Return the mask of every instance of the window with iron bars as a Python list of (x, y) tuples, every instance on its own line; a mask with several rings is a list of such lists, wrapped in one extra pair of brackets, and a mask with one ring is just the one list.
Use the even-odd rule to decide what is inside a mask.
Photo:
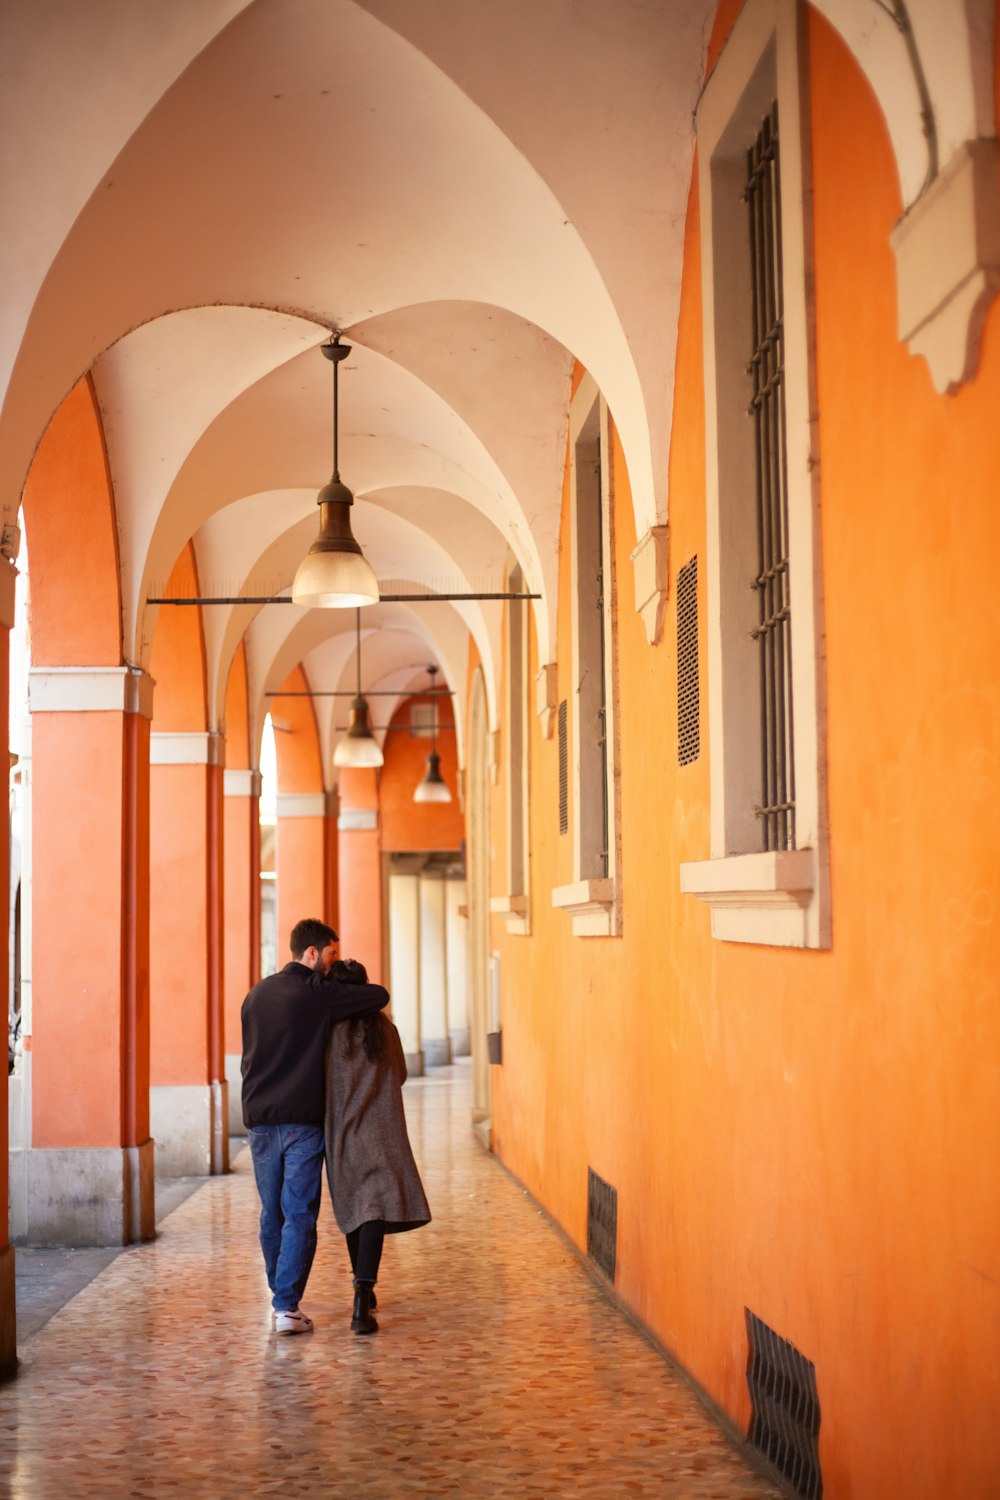
[(787, 469), (785, 429), (780, 172), (777, 102), (773, 104), (746, 156), (747, 173), (745, 199), (748, 207), (752, 334), (748, 372), (753, 383), (749, 413), (755, 426), (757, 571), (751, 585), (758, 598), (758, 622), (753, 634), (758, 646), (761, 729), (760, 803), (754, 810), (760, 820), (763, 851), (795, 848), (795, 806), (789, 569)]

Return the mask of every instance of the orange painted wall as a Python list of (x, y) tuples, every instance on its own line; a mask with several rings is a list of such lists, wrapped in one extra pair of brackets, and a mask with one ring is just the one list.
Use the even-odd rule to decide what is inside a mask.
[(81, 380), (56, 411), (36, 453), (22, 498), (30, 553), (31, 583), (30, 618), (34, 665), (118, 665), (121, 661), (121, 614), (117, 534), (111, 484), (101, 421), (92, 384), (88, 378)]
[[(565, 914), (549, 909), (549, 889), (571, 878), (569, 838), (557, 834), (557, 745), (532, 728), (532, 937), (511, 936), (494, 920), (503, 984), (504, 1067), (494, 1070), (494, 1138), (499, 1154), (583, 1248), (588, 1165), (619, 1189), (619, 1294), (740, 1426), (747, 1422), (745, 1309), (748, 1305), (817, 1364), (825, 1495), (853, 1500), (995, 1494), (1000, 1486), (994, 1415), (1000, 1407), (996, 1331), (1000, 1317), (1000, 1164), (992, 1147), (998, 1119), (1000, 828), (995, 790), (1000, 744), (997, 475), (1000, 471), (1000, 305), (991, 307), (976, 379), (952, 399), (935, 395), (926, 368), (897, 342), (890, 229), (902, 209), (887, 132), (864, 79), (829, 26), (809, 15), (815, 193), (817, 356), (827, 670), (834, 946), (828, 953), (798, 952), (713, 942), (707, 909), (678, 892), (678, 864), (709, 855), (704, 593), (702, 597), (702, 758), (677, 768), (675, 621), (669, 606), (663, 644), (652, 650), (632, 606), (631, 550), (637, 542), (620, 452), (615, 453), (624, 916), (621, 940), (573, 940)], [(670, 471), (671, 599), (678, 568), (705, 549), (705, 516), (698, 203), (693, 189), (687, 231)], [(568, 555), (563, 545), (558, 626), (559, 696), (569, 693)], [(494, 831), (503, 825), (503, 776), (494, 794)]]
[[(207, 725), (207, 708), (204, 642), (200, 609), (165, 608), (159, 610), (152, 645), (150, 672), (155, 682), (153, 728), (155, 732), (204, 731)], [(188, 543), (177, 559), (168, 581), (166, 592), (182, 597), (196, 595), (199, 589), (197, 570), (192, 544)]]
[[(384, 747), (385, 762), (380, 774), (379, 783), (383, 850), (395, 852), (445, 850), (459, 850), (465, 836), (464, 819), (459, 805), (456, 740), (453, 727), (438, 731), (437, 744), (442, 777), (453, 794), (450, 804), (414, 803), (412, 793), (425, 774), (431, 741), (414, 737), (401, 727), (386, 736)], [(408, 726), (411, 704), (437, 702), (438, 715), (447, 723), (451, 722), (451, 700), (416, 695), (399, 706), (390, 723), (395, 726)]]
[[(271, 700), (270, 712), (275, 729), (278, 794), (320, 792), (324, 789), (319, 736), (312, 699), (307, 697), (279, 696)], [(301, 667), (296, 667), (281, 685), (281, 691), (292, 693), (308, 692), (310, 685)]]

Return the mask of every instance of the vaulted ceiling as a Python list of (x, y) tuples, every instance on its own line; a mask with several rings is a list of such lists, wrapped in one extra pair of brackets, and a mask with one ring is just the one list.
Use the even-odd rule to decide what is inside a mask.
[[(335, 328), (354, 346), (341, 377), (341, 474), (355, 494), (355, 532), (383, 585), (440, 592), (500, 589), (511, 556), (534, 594), (540, 663), (554, 658), (559, 516), (572, 361), (581, 360), (605, 394), (625, 448), (638, 536), (666, 516), (666, 473), (684, 230), (698, 96), (716, 0), (178, 0), (137, 6), (134, 0), (1, 0), (0, 136), (4, 224), (0, 326), (0, 499), (10, 520), (36, 445), (64, 395), (90, 371), (104, 418), (120, 531), (125, 655), (147, 665), (158, 609), (145, 601), (162, 589), (180, 550), (193, 537), (203, 594), (285, 591), (317, 528), (316, 493), (331, 475), (330, 368), (317, 347)], [(241, 606), (206, 612), (210, 715), (220, 718), (233, 652), (246, 640), (255, 722), (270, 690), (300, 660), (315, 688), (353, 682), (353, 612)], [(483, 660), (495, 723), (500, 604), (377, 605), (364, 613), (366, 686), (417, 684), (432, 659), (461, 695), (470, 633)], [(888, 34), (873, 5), (865, 5), (869, 51)], [(822, 9), (855, 13), (856, 4), (832, 0)]]

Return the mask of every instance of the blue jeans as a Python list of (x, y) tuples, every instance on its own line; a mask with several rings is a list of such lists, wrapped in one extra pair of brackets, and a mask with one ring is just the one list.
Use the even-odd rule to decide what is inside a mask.
[(321, 1126), (289, 1124), (248, 1127), (248, 1134), (257, 1186), (262, 1205), (259, 1236), (274, 1309), (284, 1311), (297, 1309), (305, 1288), (316, 1249), (316, 1222), (319, 1211), (325, 1135)]

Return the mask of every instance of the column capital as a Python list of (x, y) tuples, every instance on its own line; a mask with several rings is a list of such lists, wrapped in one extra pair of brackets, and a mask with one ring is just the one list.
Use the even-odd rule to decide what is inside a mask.
[(133, 713), (150, 720), (152, 715), (154, 679), (142, 669), (126, 665), (117, 667), (95, 666), (35, 667), (29, 671), (29, 709), (32, 714), (40, 712), (108, 712)]
[(261, 791), (261, 774), (258, 770), (225, 768), (224, 773), (224, 796), (231, 797), (259, 798)]
[(276, 800), (276, 811), (278, 819), (287, 818), (324, 817), (327, 813), (326, 792), (315, 792), (313, 793), (278, 793)]
[(161, 732), (153, 731), (150, 735), (150, 765), (197, 765), (220, 766), (224, 764), (224, 736), (217, 731), (205, 732)]

